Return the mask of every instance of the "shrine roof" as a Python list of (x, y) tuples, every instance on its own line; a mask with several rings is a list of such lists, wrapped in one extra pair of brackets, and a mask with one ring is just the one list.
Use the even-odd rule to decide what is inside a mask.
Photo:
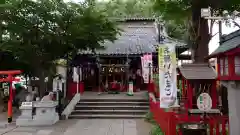
[(179, 67), (180, 72), (182, 75), (182, 76), (188, 80), (212, 80), (217, 78), (217, 74), (215, 70), (210, 66), (208, 65), (210, 64), (184, 64)]
[(212, 53), (207, 57), (209, 58), (216, 57), (216, 56), (224, 53), (233, 49), (238, 48), (240, 47), (240, 30), (238, 30), (234, 32), (227, 35), (222, 36), (221, 43), (220, 41), (220, 46)]
[[(124, 55), (129, 54), (131, 55), (136, 54), (140, 54), (151, 53), (156, 52), (156, 48), (160, 45), (166, 43), (173, 43), (177, 45), (178, 46), (185, 46), (187, 45), (176, 40), (170, 38), (164, 35), (160, 35), (164, 37), (164, 41), (160, 44), (158, 41), (158, 34), (155, 23), (155, 19), (149, 18), (134, 18), (128, 19), (130, 18), (124, 19), (119, 25), (119, 26), (122, 30), (121, 35), (120, 34), (114, 42), (112, 42), (108, 41), (103, 44), (104, 49), (102, 49), (96, 50), (96, 53), (102, 55)], [(79, 54), (93, 54), (92, 50), (85, 50), (83, 51), (79, 51)]]

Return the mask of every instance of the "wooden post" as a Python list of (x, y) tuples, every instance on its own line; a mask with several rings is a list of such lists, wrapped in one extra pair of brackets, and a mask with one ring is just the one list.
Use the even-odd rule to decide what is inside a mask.
[(212, 103), (212, 108), (216, 109), (217, 107), (218, 98), (217, 94), (218, 96), (216, 87), (216, 83), (215, 79), (212, 83), (211, 87), (211, 91)]
[(186, 110), (187, 109), (192, 109), (192, 104), (193, 106), (192, 102), (193, 98), (192, 99), (193, 94), (193, 90), (188, 80), (186, 80), (187, 90), (187, 98), (188, 102)]
[(192, 109), (193, 107), (193, 89), (190, 83), (189, 82), (187, 83), (188, 87), (188, 94), (189, 92), (188, 97), (189, 95), (188, 99), (189, 97), (189, 109)]
[(233, 57), (232, 55), (228, 57), (228, 72), (229, 72), (228, 76), (234, 76), (235, 74), (235, 68), (234, 55)]
[(185, 86), (185, 80), (182, 76), (182, 94), (185, 98), (186, 97)]
[(185, 101), (184, 102), (185, 109), (188, 109), (189, 104), (188, 106), (189, 103), (188, 100), (188, 94), (187, 96), (188, 92), (186, 92), (185, 85), (187, 81), (186, 81), (184, 77), (182, 77), (182, 94)]

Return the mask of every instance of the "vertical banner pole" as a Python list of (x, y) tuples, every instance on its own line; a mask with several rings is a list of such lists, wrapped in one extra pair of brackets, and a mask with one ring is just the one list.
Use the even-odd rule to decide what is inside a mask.
[(10, 79), (9, 82), (9, 93), (8, 108), (8, 123), (11, 123), (12, 121), (12, 106), (13, 96), (12, 83), (13, 79), (12, 75), (8, 75), (9, 79)]

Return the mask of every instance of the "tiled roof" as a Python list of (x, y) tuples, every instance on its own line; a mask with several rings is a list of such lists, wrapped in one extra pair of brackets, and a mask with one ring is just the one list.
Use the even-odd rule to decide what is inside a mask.
[[(157, 47), (162, 44), (169, 43), (175, 44), (179, 47), (184, 47), (187, 45), (183, 43), (182, 43), (163, 34), (161, 35), (163, 38), (163, 42), (161, 43), (158, 42), (158, 37), (155, 25), (154, 24), (154, 20), (152, 20), (151, 19), (153, 18), (148, 18), (147, 20), (151, 20), (151, 21), (153, 23), (144, 23), (146, 19), (146, 18), (138, 19), (140, 18), (133, 18), (129, 19), (129, 18), (125, 20), (136, 20), (140, 22), (141, 23), (134, 23), (136, 22), (130, 23), (126, 23), (125, 25), (124, 21), (122, 27), (123, 32), (119, 35), (117, 40), (113, 42), (107, 42), (103, 44), (103, 45), (105, 49), (100, 50), (96, 50), (96, 53), (102, 55), (110, 55), (137, 54), (151, 53), (156, 52)], [(90, 50), (79, 51), (80, 54), (92, 54), (94, 53)]]
[[(134, 27), (128, 26), (130, 27), (123, 28), (123, 31), (116, 41), (112, 42), (106, 42), (103, 46), (106, 48), (101, 50), (96, 50), (96, 53), (99, 54), (106, 54), (110, 55), (117, 54), (136, 54), (151, 53), (155, 51), (155, 45), (157, 45), (158, 44), (155, 30), (156, 31), (154, 26), (144, 26)], [(80, 53), (82, 54), (86, 54), (93, 53), (89, 50), (85, 51), (81, 51)]]
[(139, 17), (131, 18), (133, 17), (129, 18), (125, 17), (127, 18), (119, 18), (116, 20), (123, 21), (155, 21), (155, 18), (149, 18), (143, 17)]
[(184, 78), (188, 79), (189, 80), (206, 79), (215, 79), (217, 78), (217, 74), (215, 70), (210, 66), (207, 64), (183, 64), (183, 66), (182, 64), (180, 68), (179, 66), (179, 69)]
[(213, 53), (211, 53), (209, 57), (212, 57), (218, 55), (218, 54), (223, 53), (227, 51), (231, 50), (235, 48), (238, 48), (240, 45), (240, 30), (239, 30), (237, 31), (236, 31), (227, 35), (223, 36), (221, 40), (220, 45)]

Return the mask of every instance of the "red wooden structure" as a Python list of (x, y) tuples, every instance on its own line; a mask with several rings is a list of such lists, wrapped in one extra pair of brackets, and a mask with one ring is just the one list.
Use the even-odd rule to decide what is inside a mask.
[[(208, 59), (212, 58), (216, 58), (217, 60), (218, 78), (220, 82), (221, 80), (221, 84), (222, 92), (222, 101), (223, 105), (222, 107), (225, 113), (227, 114), (229, 113), (230, 124), (231, 128), (231, 134), (235, 135), (236, 134), (240, 134), (240, 132), (239, 127), (235, 126), (236, 124), (240, 122), (239, 116), (239, 112), (240, 108), (238, 104), (240, 100), (239, 99), (239, 91), (240, 71), (240, 30), (238, 30), (234, 32), (227, 35), (224, 35), (221, 40), (220, 45), (212, 54), (207, 57)], [(238, 112), (237, 113), (233, 113), (232, 110), (237, 110)]]
[(14, 75), (20, 74), (23, 72), (19, 70), (12, 70), (10, 71), (0, 71), (0, 75), (7, 75), (7, 78), (2, 78), (1, 77), (0, 82), (9, 82), (9, 93), (8, 108), (8, 121), (9, 123), (12, 122), (12, 105), (13, 97), (12, 82), (15, 81), (16, 81), (14, 77)]
[[(228, 35), (224, 36), (221, 42), (221, 46), (218, 47), (212, 54), (207, 57), (208, 59), (213, 58), (217, 58), (217, 64), (218, 74), (219, 80), (226, 81), (239, 81), (240, 79), (240, 42), (239, 44), (240, 34), (240, 30), (237, 31), (232, 33)], [(228, 43), (231, 42), (231, 44)], [(237, 39), (238, 41), (236, 41)]]
[(204, 123), (208, 125), (209, 129), (207, 132), (208, 135), (230, 135), (228, 134), (229, 124), (228, 117), (226, 116), (215, 116), (204, 119), (200, 116), (199, 115), (195, 116), (187, 116), (183, 114), (178, 114), (174, 112), (165, 112), (163, 109), (159, 108), (160, 104), (159, 102), (154, 102), (153, 99), (150, 98), (150, 110), (153, 114), (153, 117), (154, 119), (160, 127), (164, 135), (183, 135), (182, 129), (181, 131), (179, 127), (180, 124), (189, 123)]
[(179, 86), (183, 87), (178, 89), (182, 89), (181, 90), (180, 100), (182, 104), (184, 104), (186, 110), (193, 109), (197, 109), (196, 102), (199, 95), (204, 92), (208, 93), (211, 96), (212, 100), (212, 108), (215, 109), (217, 108), (218, 99), (216, 85), (217, 79), (217, 75), (213, 68), (211, 67), (207, 64), (185, 64), (178, 68), (178, 74), (179, 72), (178, 79), (178, 86)]
[(160, 107), (160, 103), (156, 100), (154, 96), (152, 98), (153, 93), (156, 91), (154, 85), (150, 83), (148, 89), (149, 87), (149, 93), (152, 93), (150, 97), (150, 110), (153, 114), (154, 119), (159, 125), (161, 129), (165, 135), (183, 135), (183, 131), (179, 128), (182, 124), (195, 123), (205, 123), (210, 128), (207, 131), (209, 135), (226, 135), (228, 134), (227, 130), (229, 129), (228, 125), (228, 116), (214, 115), (210, 115), (210, 114), (206, 117), (202, 117), (202, 114), (190, 115), (189, 110), (197, 109), (196, 103), (198, 95), (204, 92), (209, 93), (212, 99), (212, 109), (217, 110), (218, 104), (217, 106), (218, 100), (216, 87), (217, 75), (213, 68), (206, 64), (187, 64), (183, 65), (177, 69), (179, 74), (177, 77), (178, 79), (178, 86), (181, 90), (180, 99), (180, 105), (185, 111), (179, 110), (181, 111), (170, 110), (166, 111)]

